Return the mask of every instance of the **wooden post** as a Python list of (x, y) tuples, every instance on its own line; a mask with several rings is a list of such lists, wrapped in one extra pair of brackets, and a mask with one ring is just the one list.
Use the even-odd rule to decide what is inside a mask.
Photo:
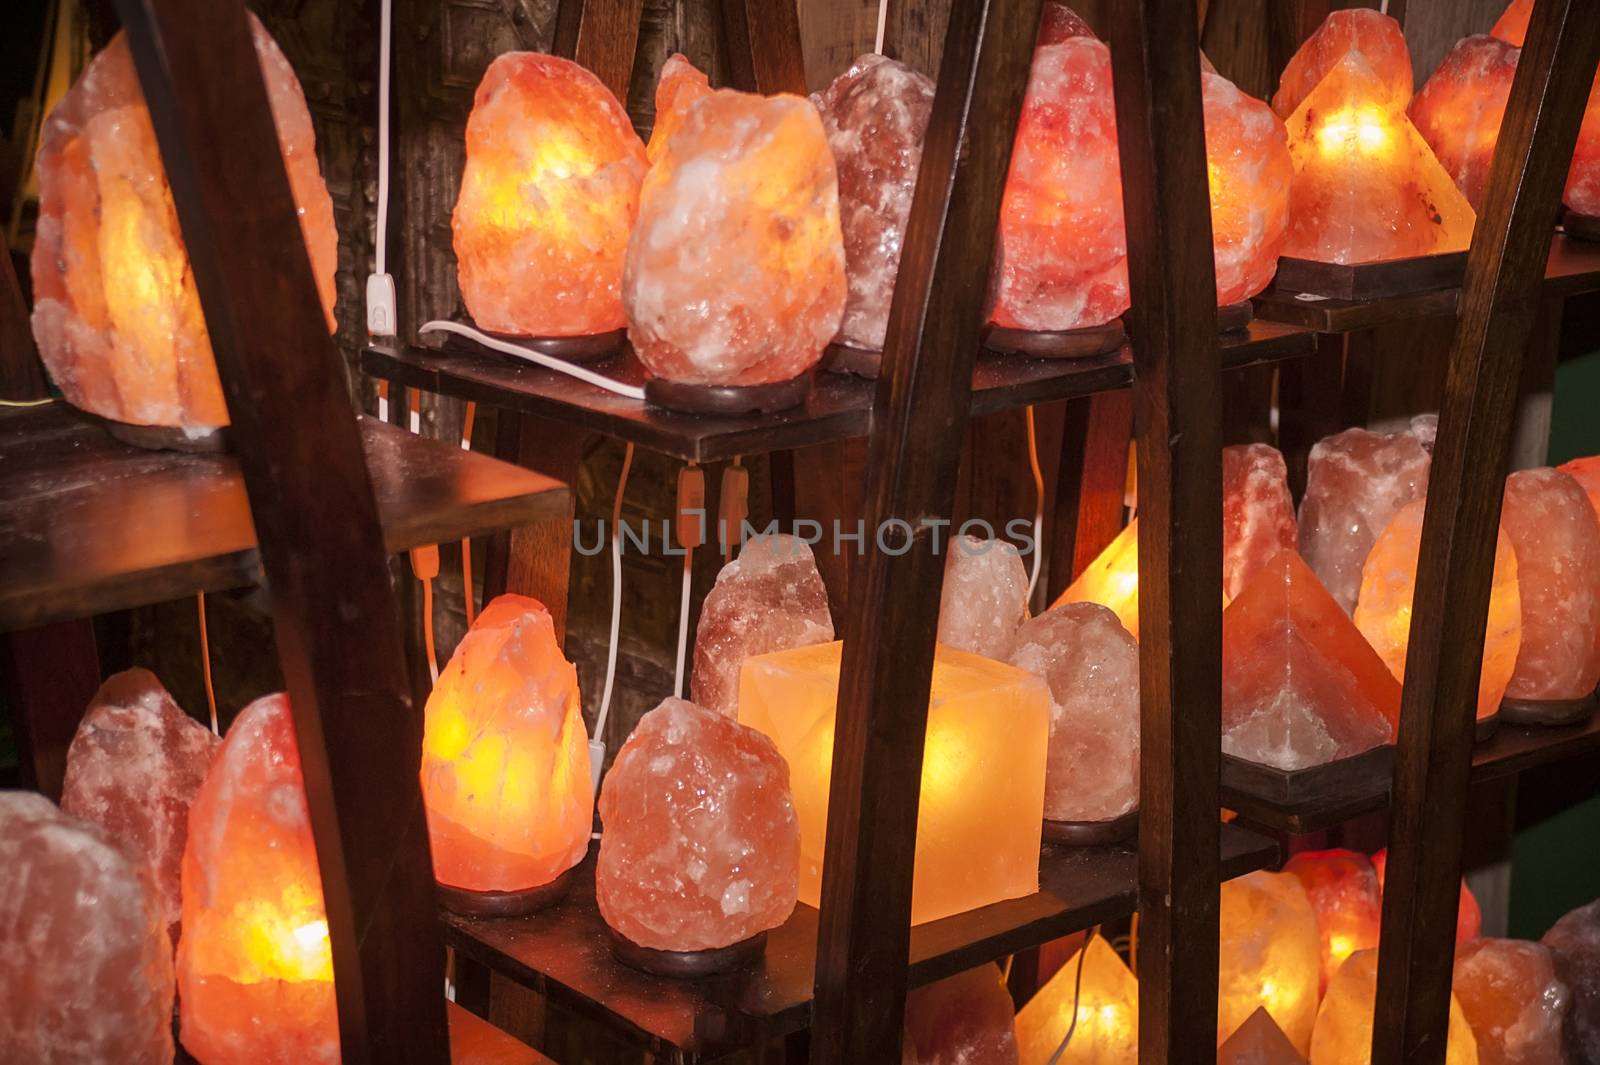
[(573, 60), (593, 73), (624, 105), (628, 98), (638, 39), (643, 0), (559, 0), (556, 13), (552, 53)]
[(1464, 824), (1480, 667), (1505, 468), (1511, 440), (1521, 353), (1532, 331), (1561, 191), (1600, 52), (1600, 7), (1587, 0), (1538, 0), (1506, 110), (1483, 209), (1478, 216), (1449, 363), (1423, 527), (1396, 760), (1373, 1044), (1374, 1065), (1433, 1065), (1444, 1060)]

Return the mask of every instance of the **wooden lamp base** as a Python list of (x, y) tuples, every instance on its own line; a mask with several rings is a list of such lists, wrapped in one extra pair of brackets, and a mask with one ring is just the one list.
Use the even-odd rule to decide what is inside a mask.
[(1596, 695), (1592, 692), (1580, 698), (1565, 700), (1527, 700), (1506, 698), (1501, 701), (1499, 716), (1505, 723), (1514, 725), (1565, 726), (1585, 722), (1593, 716), (1596, 706)]
[(1494, 714), (1476, 719), (1474, 737), (1476, 743), (1484, 743), (1494, 736), (1502, 719), (1502, 712), (1498, 710)]
[(768, 933), (764, 931), (744, 940), (725, 947), (696, 951), (669, 951), (643, 947), (631, 941), (607, 925), (614, 956), (631, 967), (651, 974), (680, 979), (697, 979), (721, 974), (750, 965), (764, 954)]
[(1245, 330), (1254, 317), (1253, 304), (1248, 298), (1231, 304), (1219, 306), (1217, 313), (1218, 327), (1219, 334), (1233, 333)]
[(480, 891), (436, 883), (437, 898), (444, 908), (461, 916), (502, 918), (523, 916), (549, 908), (562, 900), (568, 892), (574, 876), (574, 869), (568, 869), (548, 884), (516, 891)]
[(879, 376), (882, 359), (882, 349), (867, 349), (835, 341), (826, 348), (820, 366), (824, 371), (839, 374), (851, 374), (874, 381)]
[(202, 454), (220, 454), (229, 451), (226, 427), (198, 430), (188, 430), (181, 427), (137, 425), (95, 416), (113, 438), (132, 446), (149, 450), (164, 450)]
[(1580, 214), (1567, 209), (1563, 218), (1563, 229), (1568, 237), (1578, 240), (1594, 242), (1600, 242), (1600, 217)]
[(1055, 359), (1085, 358), (1107, 354), (1118, 350), (1127, 338), (1123, 323), (1120, 318), (1103, 325), (1053, 331), (1033, 331), (1001, 327), (990, 323), (983, 329), (982, 342), (985, 349), (996, 354)]
[(732, 416), (755, 413), (773, 413), (801, 405), (811, 393), (815, 371), (809, 369), (799, 376), (787, 381), (754, 385), (711, 385), (676, 382), (658, 377), (650, 377), (644, 384), (645, 399), (650, 405), (683, 413)]
[(622, 350), (626, 340), (626, 329), (621, 328), (603, 333), (572, 336), (530, 336), (482, 330), (487, 336), (535, 352), (575, 363), (589, 363), (609, 358)]
[(1064, 821), (1044, 820), (1042, 836), (1044, 842), (1067, 846), (1089, 846), (1115, 843), (1136, 837), (1139, 814), (1137, 808), (1127, 813), (1107, 821)]

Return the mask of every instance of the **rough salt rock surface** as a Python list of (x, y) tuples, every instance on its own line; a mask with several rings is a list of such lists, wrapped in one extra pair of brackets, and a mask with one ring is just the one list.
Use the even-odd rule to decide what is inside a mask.
[(1072, 603), (1059, 606), (1022, 623), (1009, 658), (1010, 663), (1044, 679), (1049, 688), (1050, 725), (1044, 812), (1045, 818), (1058, 821), (1108, 821), (1134, 809), (1138, 800), (1140, 734), (1138, 645), (1110, 609), (1093, 603)]
[(1300, 769), (1355, 755), (1393, 740), (1399, 714), (1400, 687), (1385, 665), (1295, 552), (1285, 550), (1275, 557), (1223, 612), (1222, 750), (1231, 755), (1284, 769)]
[(331, 947), (298, 750), (288, 699), (280, 692), (254, 701), (236, 717), (191, 809), (190, 828), (183, 864), (183, 918), (177, 960), (182, 1045), (207, 1065), (335, 1065), (340, 1059)]
[[(1480, 906), (1463, 877), (1461, 884), (1458, 902), (1456, 937), (1456, 943), (1458, 948), (1477, 939), (1481, 935), (1482, 915)], [(1387, 853), (1385, 848), (1372, 855), (1372, 863), (1377, 876), (1381, 893), (1385, 878)]]
[(1264, 1007), (1260, 1007), (1218, 1048), (1217, 1065), (1305, 1065), (1305, 1058), (1292, 1044)]
[(1074, 37), (1097, 37), (1088, 23), (1069, 6), (1056, 0), (1046, 0), (1043, 6), (1037, 44), (1042, 45), (1056, 44)]
[[(1341, 968), (1330, 985), (1317, 1014), (1310, 1054), (1310, 1065), (1370, 1065), (1377, 978), (1377, 950), (1366, 950), (1354, 954)], [(1452, 994), (1450, 1002), (1444, 1065), (1478, 1065), (1476, 1041), (1458, 1002)]]
[(1244, 300), (1262, 291), (1273, 277), (1289, 221), (1289, 199), (1294, 171), (1283, 123), (1264, 102), (1253, 98), (1213, 71), (1202, 73), (1205, 135), (1211, 203), (1218, 304), (1224, 306)]
[(905, 1007), (904, 1061), (910, 1065), (1019, 1065), (1013, 1003), (996, 966), (987, 964), (909, 991)]
[(1258, 1007), (1264, 1006), (1292, 1044), (1303, 1053), (1309, 1046), (1317, 1009), (1320, 948), (1314, 911), (1299, 880), (1289, 873), (1256, 872), (1222, 884), (1220, 907), (1218, 1039), (1219, 1045), (1245, 1022)]
[[(1385, 661), (1396, 680), (1403, 681), (1408, 645), (1425, 501), (1423, 497), (1401, 508), (1376, 540), (1363, 567), (1361, 588), (1353, 620), (1369, 643)], [(1503, 526), (1498, 533), (1476, 715), (1481, 719), (1495, 713), (1515, 668), (1521, 642), (1521, 602), (1518, 578), (1519, 562)]]
[(1006, 541), (958, 534), (947, 545), (937, 639), (947, 646), (1002, 661), (1010, 654), (1020, 625), (1027, 616), (1028, 575), (1017, 548)]
[(808, 100), (788, 95), (765, 97), (720, 89), (694, 103), (650, 170), (641, 191), (638, 219), (628, 245), (622, 290), (631, 344), (651, 374), (684, 384), (748, 385), (787, 382), (811, 368), (839, 329), (847, 289), (834, 160), (819, 115)]
[(466, 164), (451, 226), (464, 305), (479, 329), (516, 335), (573, 336), (612, 331), (624, 325), (620, 291), (624, 254), (637, 209), (646, 163), (644, 149), (620, 103), (592, 73), (568, 59), (530, 52), (508, 52), (490, 62), (476, 93), (466, 129)]
[(1573, 477), (1584, 489), (1594, 509), (1600, 516), (1600, 455), (1571, 460), (1557, 469)]
[(1268, 444), (1227, 446), (1223, 452), (1223, 582), (1225, 597), (1236, 598), (1248, 583), (1279, 552), (1296, 548), (1297, 532), (1294, 507), (1287, 483), (1287, 469), (1282, 454)]
[(1481, 209), (1493, 156), (1520, 50), (1492, 36), (1470, 36), (1458, 42), (1412, 101), (1407, 113), (1474, 210)]
[(421, 776), (436, 878), (442, 883), (474, 891), (518, 891), (547, 884), (582, 860), (589, 847), (593, 815), (589, 751), (575, 667), (563, 657), (548, 610), (535, 599), (509, 593), (496, 598), (481, 611), (442, 671), (426, 703)]
[(1017, 1014), (1016, 1026), (1021, 1062), (1025, 1065), (1048, 1065), (1075, 1016), (1079, 1018), (1072, 1040), (1057, 1065), (1133, 1065), (1137, 1062), (1138, 988), (1136, 979), (1123, 960), (1104, 939), (1096, 935), (1083, 947), (1081, 986), (1078, 977), (1080, 958), (1075, 953)]
[(670, 697), (642, 718), (619, 752), (602, 786), (599, 810), (604, 828), (596, 870), (596, 896), (602, 915), (611, 928), (638, 945), (659, 950), (692, 951), (725, 947), (782, 924), (793, 911), (797, 898), (800, 838), (786, 761), (767, 737), (714, 711)]
[(845, 307), (837, 339), (844, 344), (865, 350), (880, 351), (886, 337), (887, 321), (934, 94), (933, 80), (909, 67), (879, 55), (863, 55), (813, 100), (820, 112), (838, 172), (838, 190), (848, 285)]
[(191, 806), (221, 742), (211, 731), (183, 712), (157, 678), (147, 670), (131, 669), (109, 677), (95, 694), (68, 750), (62, 801), (63, 812), (98, 825), (119, 841), (148, 858), (156, 874), (165, 922), (175, 938), (180, 914), (181, 865)]
[(694, 702), (730, 717), (737, 718), (740, 671), (745, 660), (755, 655), (833, 641), (834, 629), (826, 592), (811, 549), (802, 539), (775, 533), (747, 541), (738, 557), (724, 566), (704, 601), (696, 631), (691, 687)]
[[(201, 430), (227, 425), (229, 419), (170, 190), (124, 36), (118, 32), (43, 123), (38, 157), (39, 217), (31, 262), (34, 294), (33, 333), (46, 369), (70, 404), (120, 422)], [(281, 50), (252, 14), (250, 25), (302, 230), (329, 327), (333, 327), (337, 241), (330, 197), (319, 170), (310, 115), (298, 80)]]
[(1402, 506), (1425, 497), (1431, 463), (1431, 431), (1426, 442), (1415, 432), (1378, 433), (1355, 427), (1317, 441), (1309, 453), (1306, 487), (1300, 510), (1298, 526), (1300, 554), (1347, 614), (1354, 610), (1360, 590), (1362, 568), (1378, 536)]
[(1106, 324), (1129, 307), (1128, 280), (1121, 175), (1116, 134), (1109, 47), (1092, 37), (1074, 37), (1036, 49), (1015, 141), (1002, 206), (990, 296), (992, 321), (999, 326), (1034, 331), (1065, 330)]
[(1548, 467), (1514, 472), (1506, 480), (1501, 523), (1517, 557), (1522, 636), (1515, 667), (1506, 689), (1506, 698), (1528, 700), (1570, 700), (1588, 696), (1600, 681), (1600, 522), (1582, 486), (1569, 475)]
[(1557, 975), (1549, 948), (1537, 943), (1493, 938), (1476, 940), (1457, 951), (1454, 966), (1453, 992), (1474, 1034), (1480, 1065), (1566, 1065), (1563, 1049), (1563, 1021), (1572, 995)]
[(1272, 103), (1273, 109), (1285, 119), (1295, 112), (1316, 87), (1347, 55), (1359, 55), (1377, 78), (1371, 101), (1393, 110), (1402, 110), (1413, 95), (1413, 72), (1410, 54), (1402, 28), (1395, 19), (1369, 8), (1352, 8), (1332, 12), (1287, 63)]
[(1324, 851), (1307, 851), (1296, 854), (1284, 866), (1282, 871), (1294, 874), (1301, 882), (1315, 911), (1322, 945), (1322, 990), (1326, 987), (1343, 962), (1353, 951), (1377, 948), (1382, 905), (1381, 887), (1371, 858), (1355, 851), (1337, 849)]
[(652, 165), (661, 158), (672, 135), (681, 125), (690, 107), (712, 92), (706, 75), (697, 68), (681, 53), (674, 53), (663, 64), (655, 96), (655, 110), (654, 123), (646, 150), (648, 160)]
[(1491, 35), (1520, 48), (1524, 45), (1533, 7), (1533, 0), (1511, 0), (1491, 29)]
[(1573, 1063), (1600, 1061), (1600, 900), (1566, 913), (1540, 940), (1552, 953), (1556, 974), (1572, 993), (1572, 1001), (1565, 1025), (1565, 1041), (1568, 1055)]
[(0, 965), (0, 1057), (20, 1065), (167, 1065), (172, 1062), (173, 967), (163, 903), (148, 861), (99, 827), (65, 815), (44, 797), (33, 793), (0, 791), (0, 928), (4, 928), (6, 947)]

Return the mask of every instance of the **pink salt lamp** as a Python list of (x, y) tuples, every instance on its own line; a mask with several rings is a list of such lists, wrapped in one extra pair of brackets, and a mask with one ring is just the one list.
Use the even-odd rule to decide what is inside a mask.
[(340, 1057), (330, 939), (297, 744), (287, 697), (279, 692), (254, 701), (237, 716), (192, 806), (182, 874), (182, 930), (176, 955), (182, 1043), (188, 1052), (207, 1065), (333, 1065)]
[(1267, 104), (1246, 94), (1215, 72), (1201, 73), (1218, 304), (1234, 317), (1222, 323), (1226, 327), (1251, 313), (1246, 301), (1271, 283), (1289, 221), (1289, 195), (1294, 172), (1284, 126)]
[(1139, 634), (1138, 594), (1137, 518), (1134, 518), (1061, 595), (1052, 606), (1058, 607), (1068, 603), (1081, 602), (1097, 603), (1112, 610), (1127, 631), (1137, 639)]
[(1563, 1045), (1564, 1024), (1572, 993), (1558, 976), (1550, 949), (1539, 943), (1486, 937), (1464, 945), (1456, 952), (1452, 991), (1475, 1037), (1480, 1065), (1565, 1065), (1568, 1060)]
[(1373, 863), (1368, 856), (1354, 851), (1335, 850), (1296, 853), (1284, 866), (1282, 870), (1299, 878), (1315, 911), (1321, 944), (1322, 972), (1320, 989), (1324, 991), (1343, 962), (1355, 951), (1377, 948), (1382, 906), (1381, 889)]
[(1222, 1044), (1259, 1008), (1265, 1008), (1292, 1043), (1303, 1054), (1309, 1046), (1318, 1003), (1321, 950), (1315, 913), (1300, 880), (1290, 873), (1255, 872), (1221, 885), (1219, 962), (1218, 1045)]
[[(1377, 978), (1377, 950), (1362, 950), (1352, 955), (1336, 973), (1317, 1012), (1310, 1050), (1310, 1065), (1370, 1065)], [(1476, 1041), (1456, 998), (1451, 995), (1444, 1065), (1479, 1065)]]
[(681, 125), (689, 109), (697, 102), (712, 93), (707, 77), (680, 53), (674, 53), (663, 64), (655, 96), (655, 110), (654, 123), (646, 150), (648, 161), (652, 165), (661, 158), (672, 135)]
[(1077, 1018), (1072, 1037), (1057, 1065), (1138, 1065), (1138, 988), (1136, 978), (1122, 959), (1102, 937), (1093, 936), (1078, 955), (1071, 957), (1016, 1015), (1016, 1030), (1020, 1061), (1028, 1065), (1047, 1065)]
[[(1417, 499), (1399, 510), (1376, 540), (1363, 568), (1361, 588), (1353, 617), (1358, 628), (1386, 663), (1396, 680), (1403, 681), (1412, 617), (1412, 604), (1426, 499)], [(1522, 617), (1517, 557), (1502, 526), (1498, 535), (1486, 629), (1477, 711), (1480, 731), (1490, 728), (1515, 667), (1521, 642)]]
[[(1037, 891), (1048, 743), (1048, 693), (1043, 680), (1001, 662), (939, 646), (934, 661), (916, 837), (911, 919), (914, 925)], [(771, 738), (789, 766), (800, 831), (800, 900), (819, 906), (842, 646), (838, 641), (748, 658), (741, 675), (739, 721)]]
[(172, 1038), (173, 976), (171, 947), (161, 895), (148, 860), (100, 827), (68, 817), (40, 794), (0, 791), (0, 919), (5, 931), (5, 949), (0, 955), (0, 1059), (20, 1065), (171, 1065), (174, 1055)]
[(1016, 547), (1003, 539), (982, 539), (965, 534), (952, 537), (946, 546), (937, 641), (954, 649), (1004, 661), (1010, 654), (1020, 626), (1027, 616), (1028, 574)]
[(1561, 471), (1573, 477), (1583, 488), (1593, 507), (1600, 516), (1600, 456), (1592, 456), (1572, 460), (1557, 468)]
[(1019, 1065), (1014, 1019), (1014, 1007), (997, 965), (985, 964), (910, 991), (906, 998), (903, 1063), (914, 1065)]
[(221, 742), (212, 732), (180, 709), (155, 675), (144, 669), (131, 669), (109, 677), (95, 694), (69, 748), (63, 788), (62, 809), (67, 814), (101, 826), (110, 835), (150, 861), (154, 869), (169, 932), (176, 940), (181, 906), (181, 863), (186, 841), (189, 811)]
[(767, 737), (715, 711), (670, 697), (642, 718), (618, 753), (602, 787), (599, 808), (603, 829), (596, 870), (596, 899), (620, 955), (632, 965), (673, 974), (701, 974), (744, 962), (763, 948), (767, 931), (787, 921), (795, 906), (800, 837), (787, 764)]
[(1571, 991), (1571, 1008), (1566, 1018), (1565, 1039), (1570, 1061), (1574, 1063), (1600, 1061), (1600, 980), (1595, 977), (1600, 971), (1600, 899), (1566, 913), (1541, 937), (1541, 943), (1551, 951), (1557, 975)]
[(1412, 63), (1403, 30), (1396, 20), (1374, 9), (1357, 7), (1332, 12), (1292, 56), (1281, 77), (1271, 105), (1278, 115), (1287, 120), (1310, 94), (1344, 58), (1352, 54), (1360, 56), (1377, 77), (1371, 101), (1390, 110), (1402, 110), (1411, 98), (1413, 86)]
[(1474, 210), (1481, 209), (1494, 152), (1520, 50), (1493, 36), (1470, 36), (1458, 42), (1412, 101), (1407, 113)]
[(1046, 0), (1042, 8), (1041, 23), (1037, 39), (1038, 45), (1056, 44), (1073, 37), (1095, 37), (1093, 30), (1083, 18), (1068, 5), (1057, 0)]
[[(119, 33), (93, 60), (43, 124), (38, 158), (39, 218), (31, 260), (35, 304), (31, 326), (46, 370), (71, 404), (119, 423), (186, 430), (190, 440), (230, 423), (193, 277), (151, 122), (123, 34)], [(253, 14), (250, 25), (302, 230), (330, 329), (334, 327), (336, 241), (331, 199), (320, 174), (311, 119), (301, 88), (286, 58)], [(182, 437), (169, 434), (161, 439), (181, 447)]]
[[(1458, 903), (1456, 940), (1457, 948), (1476, 939), (1481, 935), (1482, 916), (1481, 908), (1463, 878)], [(1387, 851), (1383, 849), (1372, 855), (1372, 861), (1381, 893), (1385, 880)]]
[(1296, 549), (1297, 527), (1293, 501), (1287, 483), (1287, 468), (1281, 452), (1269, 445), (1257, 443), (1223, 448), (1223, 512), (1224, 534), (1223, 585), (1225, 600), (1238, 596), (1247, 584), (1282, 551)]
[(481, 610), (439, 677), (426, 704), (421, 776), (435, 870), (444, 904), (461, 912), (504, 916), (529, 912), (560, 897), (566, 885), (566, 873), (586, 856), (592, 827), (593, 805), (590, 759), (575, 667), (562, 656), (549, 612), (534, 599), (506, 593)]
[(638, 208), (640, 187), (646, 166), (644, 149), (619, 102), (593, 74), (567, 59), (530, 52), (509, 52), (491, 62), (477, 90), (466, 128), (466, 163), (451, 223), (462, 300), (478, 328), (492, 333), (541, 338), (567, 338), (612, 333), (624, 325), (620, 291), (624, 254)]

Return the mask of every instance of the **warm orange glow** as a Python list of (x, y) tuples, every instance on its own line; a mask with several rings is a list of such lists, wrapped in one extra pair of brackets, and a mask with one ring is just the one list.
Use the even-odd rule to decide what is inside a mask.
[(1356, 951), (1377, 947), (1381, 914), (1381, 890), (1373, 862), (1365, 855), (1348, 849), (1297, 853), (1283, 868), (1299, 878), (1314, 909), (1322, 945), (1322, 970), (1321, 989), (1325, 989), (1345, 960)]
[[(1048, 730), (1048, 694), (1042, 680), (1002, 663), (940, 646), (935, 657), (922, 776), (911, 920), (919, 923), (1037, 891)], [(800, 901), (819, 905), (842, 643), (834, 642), (747, 658), (741, 676), (739, 721), (768, 735), (788, 761), (801, 834)]]
[(1135, 518), (1072, 583), (1052, 606), (1073, 602), (1092, 602), (1105, 606), (1115, 612), (1123, 625), (1136, 639), (1139, 635), (1138, 590), (1137, 517)]
[(442, 883), (471, 890), (518, 891), (546, 884), (581, 860), (587, 849), (593, 819), (589, 756), (575, 669), (560, 653), (549, 613), (535, 599), (505, 594), (484, 607), (441, 675), (426, 705), (422, 779), (437, 877)]
[(1358, 107), (1347, 107), (1324, 118), (1316, 128), (1318, 148), (1327, 153), (1358, 151), (1368, 155), (1383, 155), (1394, 150), (1397, 137), (1388, 115), (1378, 107), (1367, 105)]
[(1258, 872), (1222, 884), (1220, 904), (1218, 1046), (1234, 1033), (1259, 1008), (1264, 1008), (1302, 1054), (1309, 1045), (1318, 1002), (1320, 950), (1315, 914), (1300, 881), (1291, 874)]
[[(1363, 950), (1352, 955), (1337, 972), (1317, 1013), (1310, 1051), (1310, 1065), (1370, 1065), (1371, 1059), (1374, 1005), (1376, 997), (1377, 950)], [(1456, 998), (1451, 995), (1444, 1065), (1478, 1065), (1476, 1041)]]
[(1017, 1014), (1016, 1029), (1020, 1065), (1047, 1065), (1073, 1021), (1075, 986), (1077, 990), (1076, 1026), (1071, 1042), (1059, 1061), (1061, 1065), (1137, 1065), (1138, 991), (1136, 978), (1118, 954), (1098, 935), (1083, 948), (1081, 986), (1078, 982), (1079, 956), (1076, 952)]

